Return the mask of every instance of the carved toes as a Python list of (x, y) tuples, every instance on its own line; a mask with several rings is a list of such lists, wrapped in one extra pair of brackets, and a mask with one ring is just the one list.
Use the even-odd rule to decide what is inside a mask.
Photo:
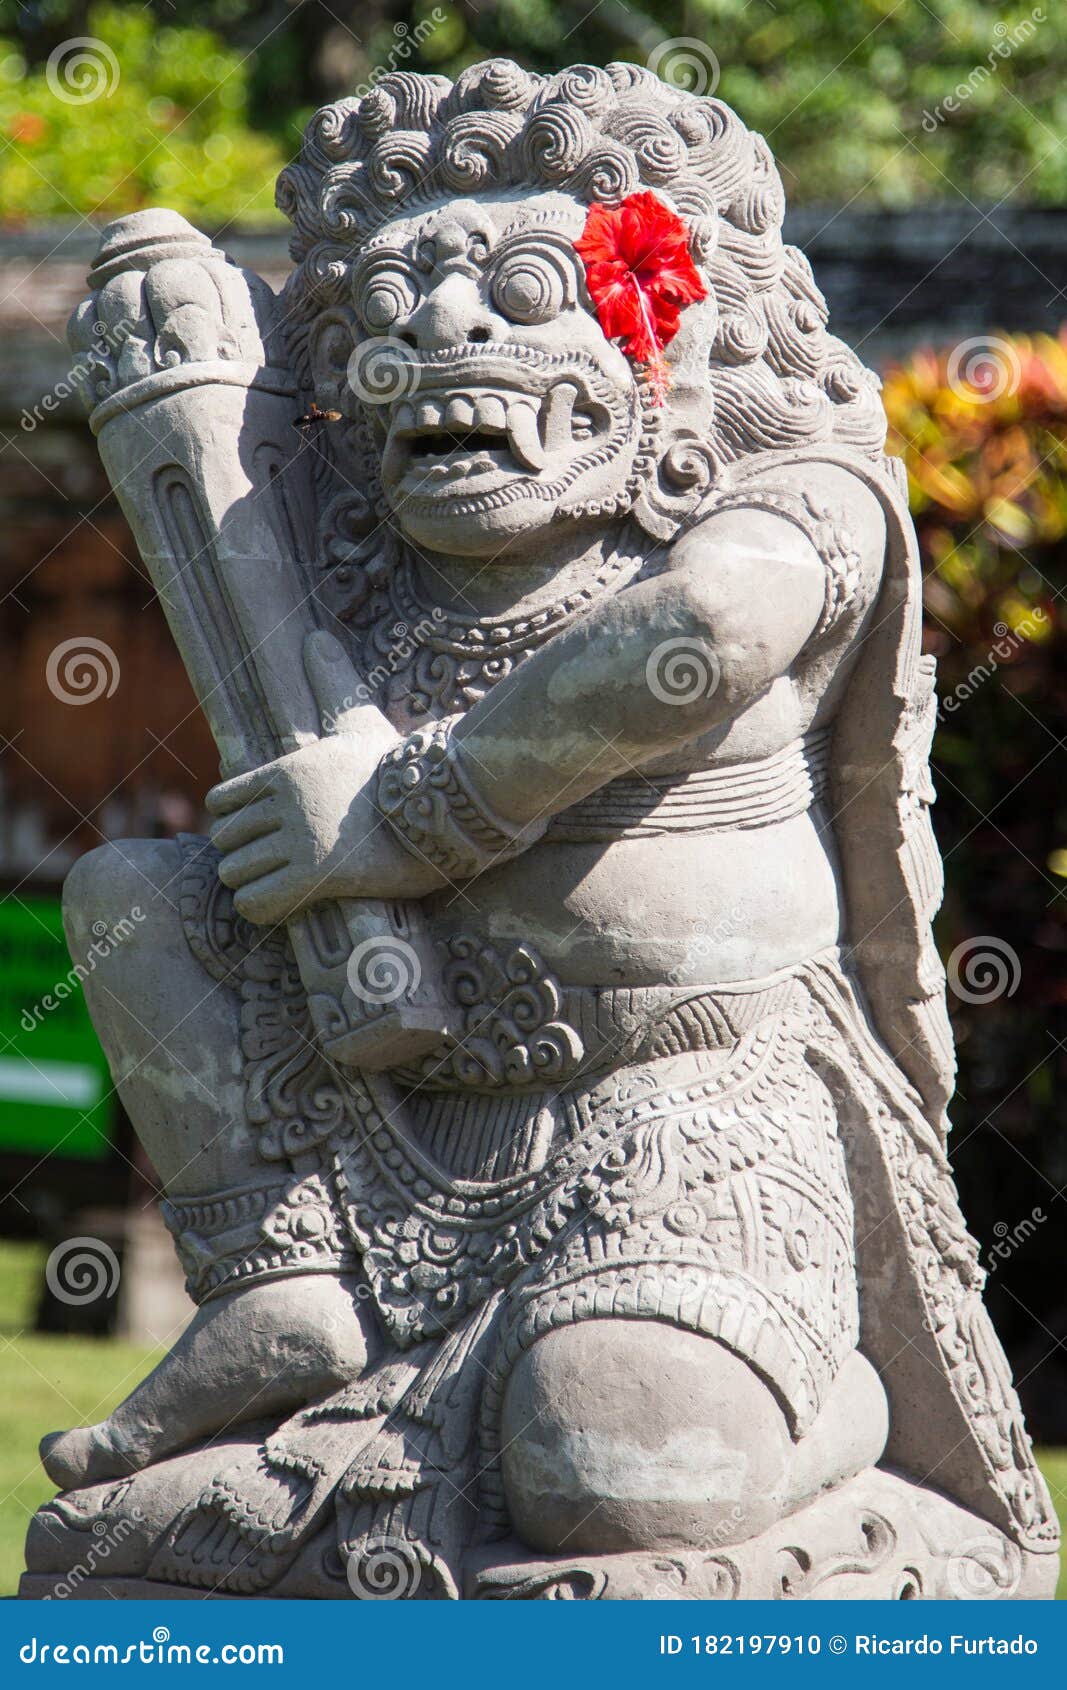
[(63, 1491), (78, 1489), (86, 1485), (124, 1476), (145, 1464), (129, 1452), (120, 1451), (111, 1437), (108, 1421), (97, 1425), (48, 1434), (41, 1440), (40, 1453), (42, 1464), (49, 1478)]

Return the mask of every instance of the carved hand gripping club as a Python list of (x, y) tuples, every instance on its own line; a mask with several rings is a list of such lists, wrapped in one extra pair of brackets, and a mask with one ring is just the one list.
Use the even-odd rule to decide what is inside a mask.
[[(91, 408), (90, 425), (218, 747), (223, 778), (253, 769), (330, 731), (343, 711), (347, 728), (359, 720), (351, 698), (338, 698), (323, 719), (303, 666), (304, 642), (316, 625), (306, 563), (314, 532), (311, 453), (301, 454), (293, 423), (300, 399), (284, 363), (274, 295), (260, 277), (236, 267), (205, 237), (175, 213), (147, 210), (109, 224), (87, 281), (94, 292), (73, 314), (68, 333)], [(373, 1070), (412, 1060), (437, 1045), (446, 1026), (430, 943), (416, 905), (348, 899), (319, 905), (287, 926), (321, 1046), (334, 1061)]]

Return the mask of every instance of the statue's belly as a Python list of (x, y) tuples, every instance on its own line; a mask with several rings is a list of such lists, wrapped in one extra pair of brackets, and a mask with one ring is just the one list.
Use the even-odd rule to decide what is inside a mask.
[(427, 903), (427, 911), (437, 937), (470, 934), (503, 946), (509, 941), (532, 946), (564, 985), (686, 985), (754, 979), (835, 945), (841, 936), (841, 898), (830, 830), (811, 812), (765, 827), (698, 834), (650, 834), (597, 845), (543, 841), (517, 859)]

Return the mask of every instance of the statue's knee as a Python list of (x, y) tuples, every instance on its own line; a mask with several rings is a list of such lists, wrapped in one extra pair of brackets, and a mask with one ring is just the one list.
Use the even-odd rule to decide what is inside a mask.
[(177, 887), (181, 863), (180, 849), (173, 841), (132, 839), (106, 843), (83, 855), (70, 869), (63, 887), (63, 916), (68, 945), (75, 960), (81, 960), (95, 941), (100, 945), (123, 942), (144, 928), (155, 932), (160, 924), (177, 922)]
[(545, 1334), (519, 1361), (509, 1381), (503, 1408), (502, 1468), (506, 1497), (517, 1534), (532, 1547), (553, 1552), (603, 1552), (654, 1547), (713, 1546), (750, 1537), (781, 1517), (793, 1448), (783, 1413), (768, 1388), (744, 1361), (711, 1339), (654, 1321), (593, 1320)]

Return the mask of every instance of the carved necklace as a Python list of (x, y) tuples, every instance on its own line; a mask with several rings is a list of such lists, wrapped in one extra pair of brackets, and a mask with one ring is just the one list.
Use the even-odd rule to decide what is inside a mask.
[(411, 555), (403, 553), (381, 589), (373, 624), (366, 629), (361, 657), (363, 671), (386, 705), (405, 709), (413, 718), (451, 714), (471, 707), (533, 651), (578, 618), (602, 592), (644, 562), (646, 547), (630, 528), (582, 586), (563, 598), (527, 615), (469, 616), (443, 607), (419, 592)]

